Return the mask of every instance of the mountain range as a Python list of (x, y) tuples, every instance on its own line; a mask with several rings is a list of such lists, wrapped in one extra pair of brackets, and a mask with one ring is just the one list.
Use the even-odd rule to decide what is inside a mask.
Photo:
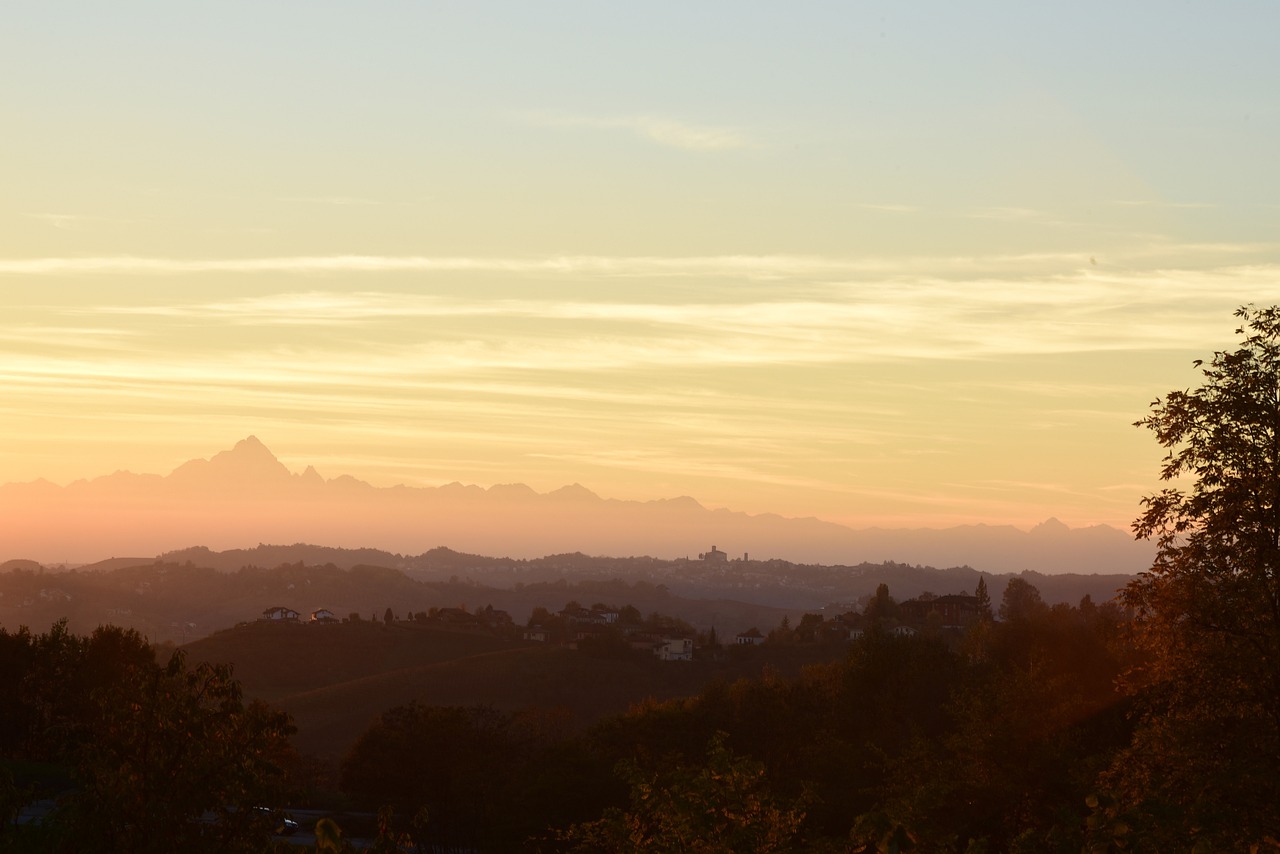
[(345, 548), (373, 547), (412, 555), (440, 546), (480, 554), (533, 557), (570, 552), (615, 556), (696, 557), (717, 547), (731, 558), (780, 559), (795, 563), (840, 564), (886, 561), (941, 567), (968, 566), (985, 572), (1136, 573), (1150, 566), (1155, 547), (1108, 525), (1072, 529), (1053, 518), (1027, 531), (1010, 526), (970, 525), (939, 529), (856, 529), (813, 518), (793, 518), (706, 508), (689, 496), (644, 502), (604, 498), (576, 483), (544, 494), (522, 484), (376, 487), (347, 475), (327, 479), (311, 467), (293, 473), (252, 435), (207, 459), (190, 460), (166, 475), (120, 472), (60, 487), (45, 480), (0, 485), (0, 559), (34, 559), (46, 563), (87, 563), (111, 555), (154, 555), (199, 544), (214, 549), (244, 548), (263, 543), (312, 543)]

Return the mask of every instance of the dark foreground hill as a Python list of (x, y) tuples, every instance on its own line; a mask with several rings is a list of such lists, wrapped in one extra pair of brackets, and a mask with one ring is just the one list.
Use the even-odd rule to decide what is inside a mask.
[(299, 729), (294, 742), (301, 752), (332, 762), (341, 758), (359, 736), (386, 709), (416, 701), (434, 705), (489, 705), (512, 712), (535, 710), (566, 731), (573, 731), (647, 700), (663, 700), (696, 694), (713, 680), (760, 676), (767, 669), (779, 675), (796, 676), (803, 665), (843, 654), (838, 646), (730, 649), (716, 661), (664, 662), (642, 656), (597, 657), (585, 652), (503, 637), (481, 628), (446, 628), (402, 621), (389, 625), (365, 621), (325, 626), (260, 622), (223, 631), (183, 647), (190, 660), (232, 663), (247, 696), (266, 700), (292, 714)]

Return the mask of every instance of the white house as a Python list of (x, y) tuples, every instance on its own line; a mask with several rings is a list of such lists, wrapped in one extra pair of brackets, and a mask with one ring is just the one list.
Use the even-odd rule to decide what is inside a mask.
[(655, 654), (661, 661), (692, 661), (693, 655), (693, 639), (679, 637), (675, 638), (663, 638), (655, 648)]
[(328, 624), (341, 622), (339, 618), (329, 610), (323, 608), (312, 612), (310, 618), (310, 623)]

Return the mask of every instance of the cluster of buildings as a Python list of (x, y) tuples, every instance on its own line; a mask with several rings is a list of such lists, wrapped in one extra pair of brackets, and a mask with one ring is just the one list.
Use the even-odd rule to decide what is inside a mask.
[[(270, 622), (303, 622), (301, 613), (285, 606), (273, 606), (264, 610), (259, 620)], [(307, 622), (315, 624), (332, 624), (342, 622), (331, 610), (321, 608), (312, 612)]]
[[(513, 625), (511, 618), (507, 612), (495, 609), (490, 606), (472, 613), (462, 608), (433, 608), (429, 611), (407, 614), (407, 619), (418, 622), (434, 622), (455, 625), (473, 624), (496, 628)], [(323, 608), (312, 611), (308, 617), (293, 609), (283, 606), (273, 606), (263, 611), (259, 621), (266, 622), (315, 624), (320, 625), (340, 623), (344, 620), (330, 610)]]
[(693, 661), (694, 639), (688, 635), (661, 631), (640, 623), (623, 621), (621, 611), (600, 605), (589, 608), (570, 604), (556, 614), (550, 624), (534, 624), (525, 629), (523, 639), (539, 642), (558, 642), (569, 648), (578, 649), (582, 644), (605, 643), (619, 640), (632, 650), (649, 653), (661, 661)]
[[(674, 631), (640, 621), (633, 608), (620, 610), (600, 604), (587, 608), (572, 602), (554, 615), (543, 611), (545, 621), (531, 623), (521, 634), (526, 641), (558, 644), (575, 650), (583, 645), (623, 645), (631, 650), (648, 653), (663, 661), (692, 661), (695, 639), (685, 632)], [(977, 597), (965, 594), (925, 595), (893, 605), (894, 615), (849, 612), (827, 619), (810, 613), (791, 631), (798, 641), (831, 642), (857, 640), (874, 624), (892, 636), (912, 636), (925, 629), (964, 629), (982, 617), (982, 604)], [(408, 616), (411, 620), (515, 630), (509, 613), (489, 607), (471, 613), (464, 608), (437, 608)], [(343, 621), (329, 609), (316, 609), (305, 620), (302, 614), (286, 606), (274, 606), (263, 611), (260, 621), (318, 624), (335, 624)], [(734, 637), (737, 646), (757, 646), (770, 638), (754, 626)], [(728, 560), (713, 545), (711, 552), (699, 556), (706, 561)], [(624, 610), (632, 613), (624, 620)]]

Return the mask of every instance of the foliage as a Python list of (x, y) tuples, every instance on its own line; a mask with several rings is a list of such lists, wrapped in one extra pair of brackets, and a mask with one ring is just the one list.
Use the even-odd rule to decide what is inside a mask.
[[(697, 698), (650, 704), (593, 728), (589, 740), (602, 755), (645, 769), (673, 765), (689, 769), (714, 733), (724, 732), (727, 746), (763, 764), (773, 793), (791, 799), (804, 794), (805, 816), (798, 835), (807, 851), (825, 845), (835, 850), (906, 850), (909, 844), (922, 851), (1079, 850), (1087, 811), (1084, 798), (1096, 788), (1096, 774), (1129, 739), (1124, 703), (1113, 687), (1125, 653), (1116, 641), (1122, 614), (1107, 605), (1085, 610), (1063, 607), (1031, 609), (1021, 620), (975, 623), (961, 653), (941, 638), (899, 637), (873, 628), (851, 646), (844, 660), (807, 667), (796, 681), (765, 672), (757, 679), (711, 684)], [(620, 802), (611, 816), (625, 815), (629, 809)]]
[(292, 726), (287, 717), (257, 702), (245, 705), (228, 666), (203, 663), (189, 669), (179, 653), (166, 666), (133, 670), (126, 678), (98, 696), (101, 704), (76, 754), (78, 788), (65, 807), (74, 838), (91, 838), (108, 843), (110, 849), (132, 852), (190, 850), (259, 851), (272, 830), (270, 818), (255, 807), (273, 801), (273, 785), (282, 775), (278, 758), (285, 753)]
[(1140, 828), (1152, 838), (1185, 847), (1188, 839), (1219, 848), (1243, 848), (1267, 838), (1280, 838), (1280, 307), (1238, 309), (1243, 339), (1237, 350), (1214, 353), (1198, 388), (1172, 392), (1152, 404), (1150, 414), (1135, 425), (1149, 429), (1167, 451), (1160, 476), (1169, 485), (1143, 500), (1144, 511), (1134, 526), (1139, 537), (1156, 539), (1159, 553), (1152, 568), (1128, 585), (1123, 601), (1137, 613), (1137, 641), (1147, 660), (1128, 675), (1127, 687), (1141, 699), (1144, 715), (1133, 746), (1120, 758), (1110, 779), (1122, 808), (1138, 810)]
[(874, 597), (868, 601), (863, 613), (866, 618), (871, 621), (883, 621), (897, 618), (898, 614), (897, 602), (890, 596), (888, 585), (882, 582), (877, 587)]
[(980, 619), (987, 620), (992, 619), (992, 609), (990, 596), (986, 582), (985, 577), (980, 576), (974, 594), (977, 601), (977, 607)]
[(1009, 580), (1003, 594), (999, 614), (1001, 621), (1011, 621), (1024, 620), (1041, 612), (1047, 607), (1043, 601), (1038, 589), (1024, 578), (1014, 577)]
[(635, 762), (622, 761), (617, 772), (630, 785), (630, 806), (627, 810), (611, 809), (599, 820), (573, 826), (559, 835), (560, 841), (569, 843), (569, 850), (581, 852), (619, 852), (723, 854), (738, 852), (783, 852), (796, 850), (795, 842), (804, 814), (804, 797), (792, 800), (778, 798), (770, 791), (763, 763), (735, 755), (727, 746), (725, 733), (716, 733), (708, 747), (706, 764), (699, 767), (680, 767), (664, 772), (644, 772)]
[(458, 846), (475, 846), (496, 823), (503, 799), (498, 785), (504, 768), (515, 764), (521, 752), (509, 716), (488, 707), (440, 707), (414, 703), (388, 710), (357, 742), (342, 764), (341, 784), (344, 791), (369, 806), (388, 805), (401, 814), (416, 815), (424, 807), (433, 818), (426, 828), (425, 842)]
[[(40, 829), (38, 850), (124, 852), (215, 851), (258, 851), (268, 845), (271, 819), (253, 810), (259, 804), (270, 802), (279, 773), (277, 761), (288, 750), (287, 737), (292, 729), (288, 717), (259, 704), (245, 705), (228, 667), (202, 664), (190, 669), (179, 654), (160, 666), (153, 651), (135, 631), (102, 627), (86, 638), (74, 636), (60, 622), (44, 635), (0, 633), (9, 675), (18, 675), (20, 727), (5, 734), (19, 756), (70, 766), (72, 788), (62, 794), (56, 810)], [(29, 790), (28, 797), (56, 794)], [(15, 660), (25, 665), (18, 674)]]

